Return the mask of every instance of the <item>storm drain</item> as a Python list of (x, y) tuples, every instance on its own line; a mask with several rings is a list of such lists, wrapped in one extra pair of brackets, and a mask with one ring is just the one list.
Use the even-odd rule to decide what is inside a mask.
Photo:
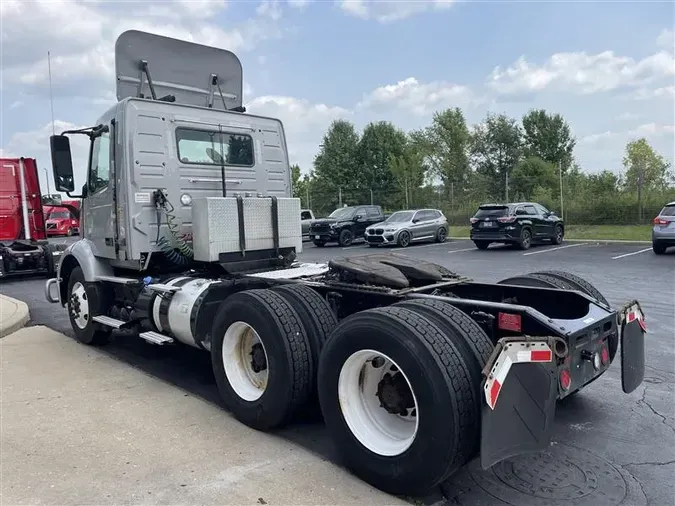
[(607, 461), (585, 450), (557, 444), (549, 451), (533, 454), (525, 454), (500, 462), (487, 471), (482, 470), (477, 460), (470, 465), (470, 472), (474, 480), (485, 492), (502, 501), (515, 506), (569, 505), (617, 506), (623, 501), (627, 493), (626, 483), (620, 472)]

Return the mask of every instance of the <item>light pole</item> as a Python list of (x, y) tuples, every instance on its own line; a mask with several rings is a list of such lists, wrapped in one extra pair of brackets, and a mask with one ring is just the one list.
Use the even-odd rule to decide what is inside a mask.
[(45, 168), (42, 169), (45, 171), (47, 184), (47, 194), (50, 195), (51, 195), (51, 193), (49, 183), (49, 174), (47, 169)]

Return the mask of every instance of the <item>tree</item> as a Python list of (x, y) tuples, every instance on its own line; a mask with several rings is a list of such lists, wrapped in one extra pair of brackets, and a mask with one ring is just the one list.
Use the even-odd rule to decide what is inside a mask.
[(439, 178), (449, 194), (456, 190), (460, 193), (466, 187), (470, 173), (469, 156), (469, 148), (470, 134), (462, 111), (458, 107), (435, 113), (430, 126), (420, 131), (412, 132), (411, 141), (419, 147), (424, 156), (429, 168), (430, 175)]
[(313, 200), (320, 203), (322, 208), (336, 207), (339, 203), (340, 188), (346, 186), (357, 187), (362, 184), (357, 153), (359, 138), (352, 123), (345, 120), (334, 120), (324, 136), (319, 151), (314, 160), (314, 173), (315, 179), (312, 185), (312, 192), (316, 194)]
[(660, 154), (656, 153), (644, 137), (630, 142), (626, 145), (623, 165), (626, 170), (625, 179), (625, 186), (627, 190), (637, 192), (638, 204), (638, 219), (642, 220), (643, 208), (643, 194), (651, 190), (664, 190), (668, 184), (668, 171), (669, 165)]
[(404, 195), (404, 208), (414, 207), (417, 202), (416, 196), (419, 192), (420, 187), (423, 186), (426, 169), (424, 165), (424, 155), (417, 145), (408, 142), (403, 153), (397, 156), (393, 154), (389, 154), (389, 168)]
[(551, 190), (557, 185), (556, 171), (556, 167), (550, 163), (537, 157), (532, 156), (522, 160), (514, 167), (510, 179), (510, 184), (514, 193), (518, 195), (523, 199), (528, 200), (532, 199), (536, 188), (539, 187), (544, 189)]
[(570, 127), (560, 114), (549, 114), (543, 109), (530, 110), (522, 119), (524, 134), (525, 156), (536, 156), (556, 166), (560, 165), (563, 175), (571, 167), (576, 140), (572, 136)]
[(504, 114), (496, 115), (489, 113), (483, 123), (475, 126), (473, 130), (471, 153), (476, 166), (476, 170), (491, 181), (495, 189), (508, 201), (508, 180), (511, 172), (522, 157), (522, 131), (516, 120)]
[[(381, 121), (376, 123), (370, 123), (365, 127), (358, 145), (357, 154), (360, 170), (360, 179), (365, 187), (370, 191), (378, 190), (381, 199), (389, 195), (395, 187), (395, 178), (390, 169), (389, 162), (390, 157), (398, 158), (403, 155), (406, 147), (407, 138), (404, 132), (389, 122)], [(370, 199), (371, 195), (362, 195), (361, 199)]]

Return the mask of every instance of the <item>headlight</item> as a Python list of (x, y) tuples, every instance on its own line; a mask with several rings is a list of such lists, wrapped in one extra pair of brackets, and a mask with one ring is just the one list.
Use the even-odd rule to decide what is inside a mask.
[(389, 228), (385, 229), (385, 232), (394, 232), (397, 230), (394, 228)]
[(340, 225), (337, 223), (333, 223), (329, 225), (331, 226), (329, 227), (334, 228), (336, 228)]
[(184, 194), (182, 194), (180, 198), (181, 204), (185, 206), (189, 206), (191, 203), (192, 199), (190, 195), (186, 193)]

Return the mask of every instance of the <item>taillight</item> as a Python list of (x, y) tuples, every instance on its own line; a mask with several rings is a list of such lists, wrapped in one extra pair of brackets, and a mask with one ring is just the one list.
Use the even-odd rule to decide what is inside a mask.
[(668, 221), (662, 218), (658, 217), (656, 217), (655, 219), (654, 217), (653, 224), (656, 225), (667, 225), (668, 223)]
[(478, 219), (474, 217), (470, 218), (470, 223), (474, 224), (474, 223), (478, 222)]
[(498, 327), (499, 329), (517, 332), (522, 332), (522, 320), (520, 314), (514, 314), (499, 312), (498, 315)]
[(496, 220), (502, 223), (511, 223), (515, 221), (517, 217), (513, 216), (508, 216), (504, 217), (500, 217)]
[(607, 366), (609, 362), (609, 351), (607, 345), (603, 345), (601, 349), (600, 358), (601, 356), (601, 361), (603, 366)]
[(560, 386), (564, 391), (568, 391), (570, 389), (572, 380), (570, 370), (565, 368), (560, 371), (559, 376), (559, 380)]

